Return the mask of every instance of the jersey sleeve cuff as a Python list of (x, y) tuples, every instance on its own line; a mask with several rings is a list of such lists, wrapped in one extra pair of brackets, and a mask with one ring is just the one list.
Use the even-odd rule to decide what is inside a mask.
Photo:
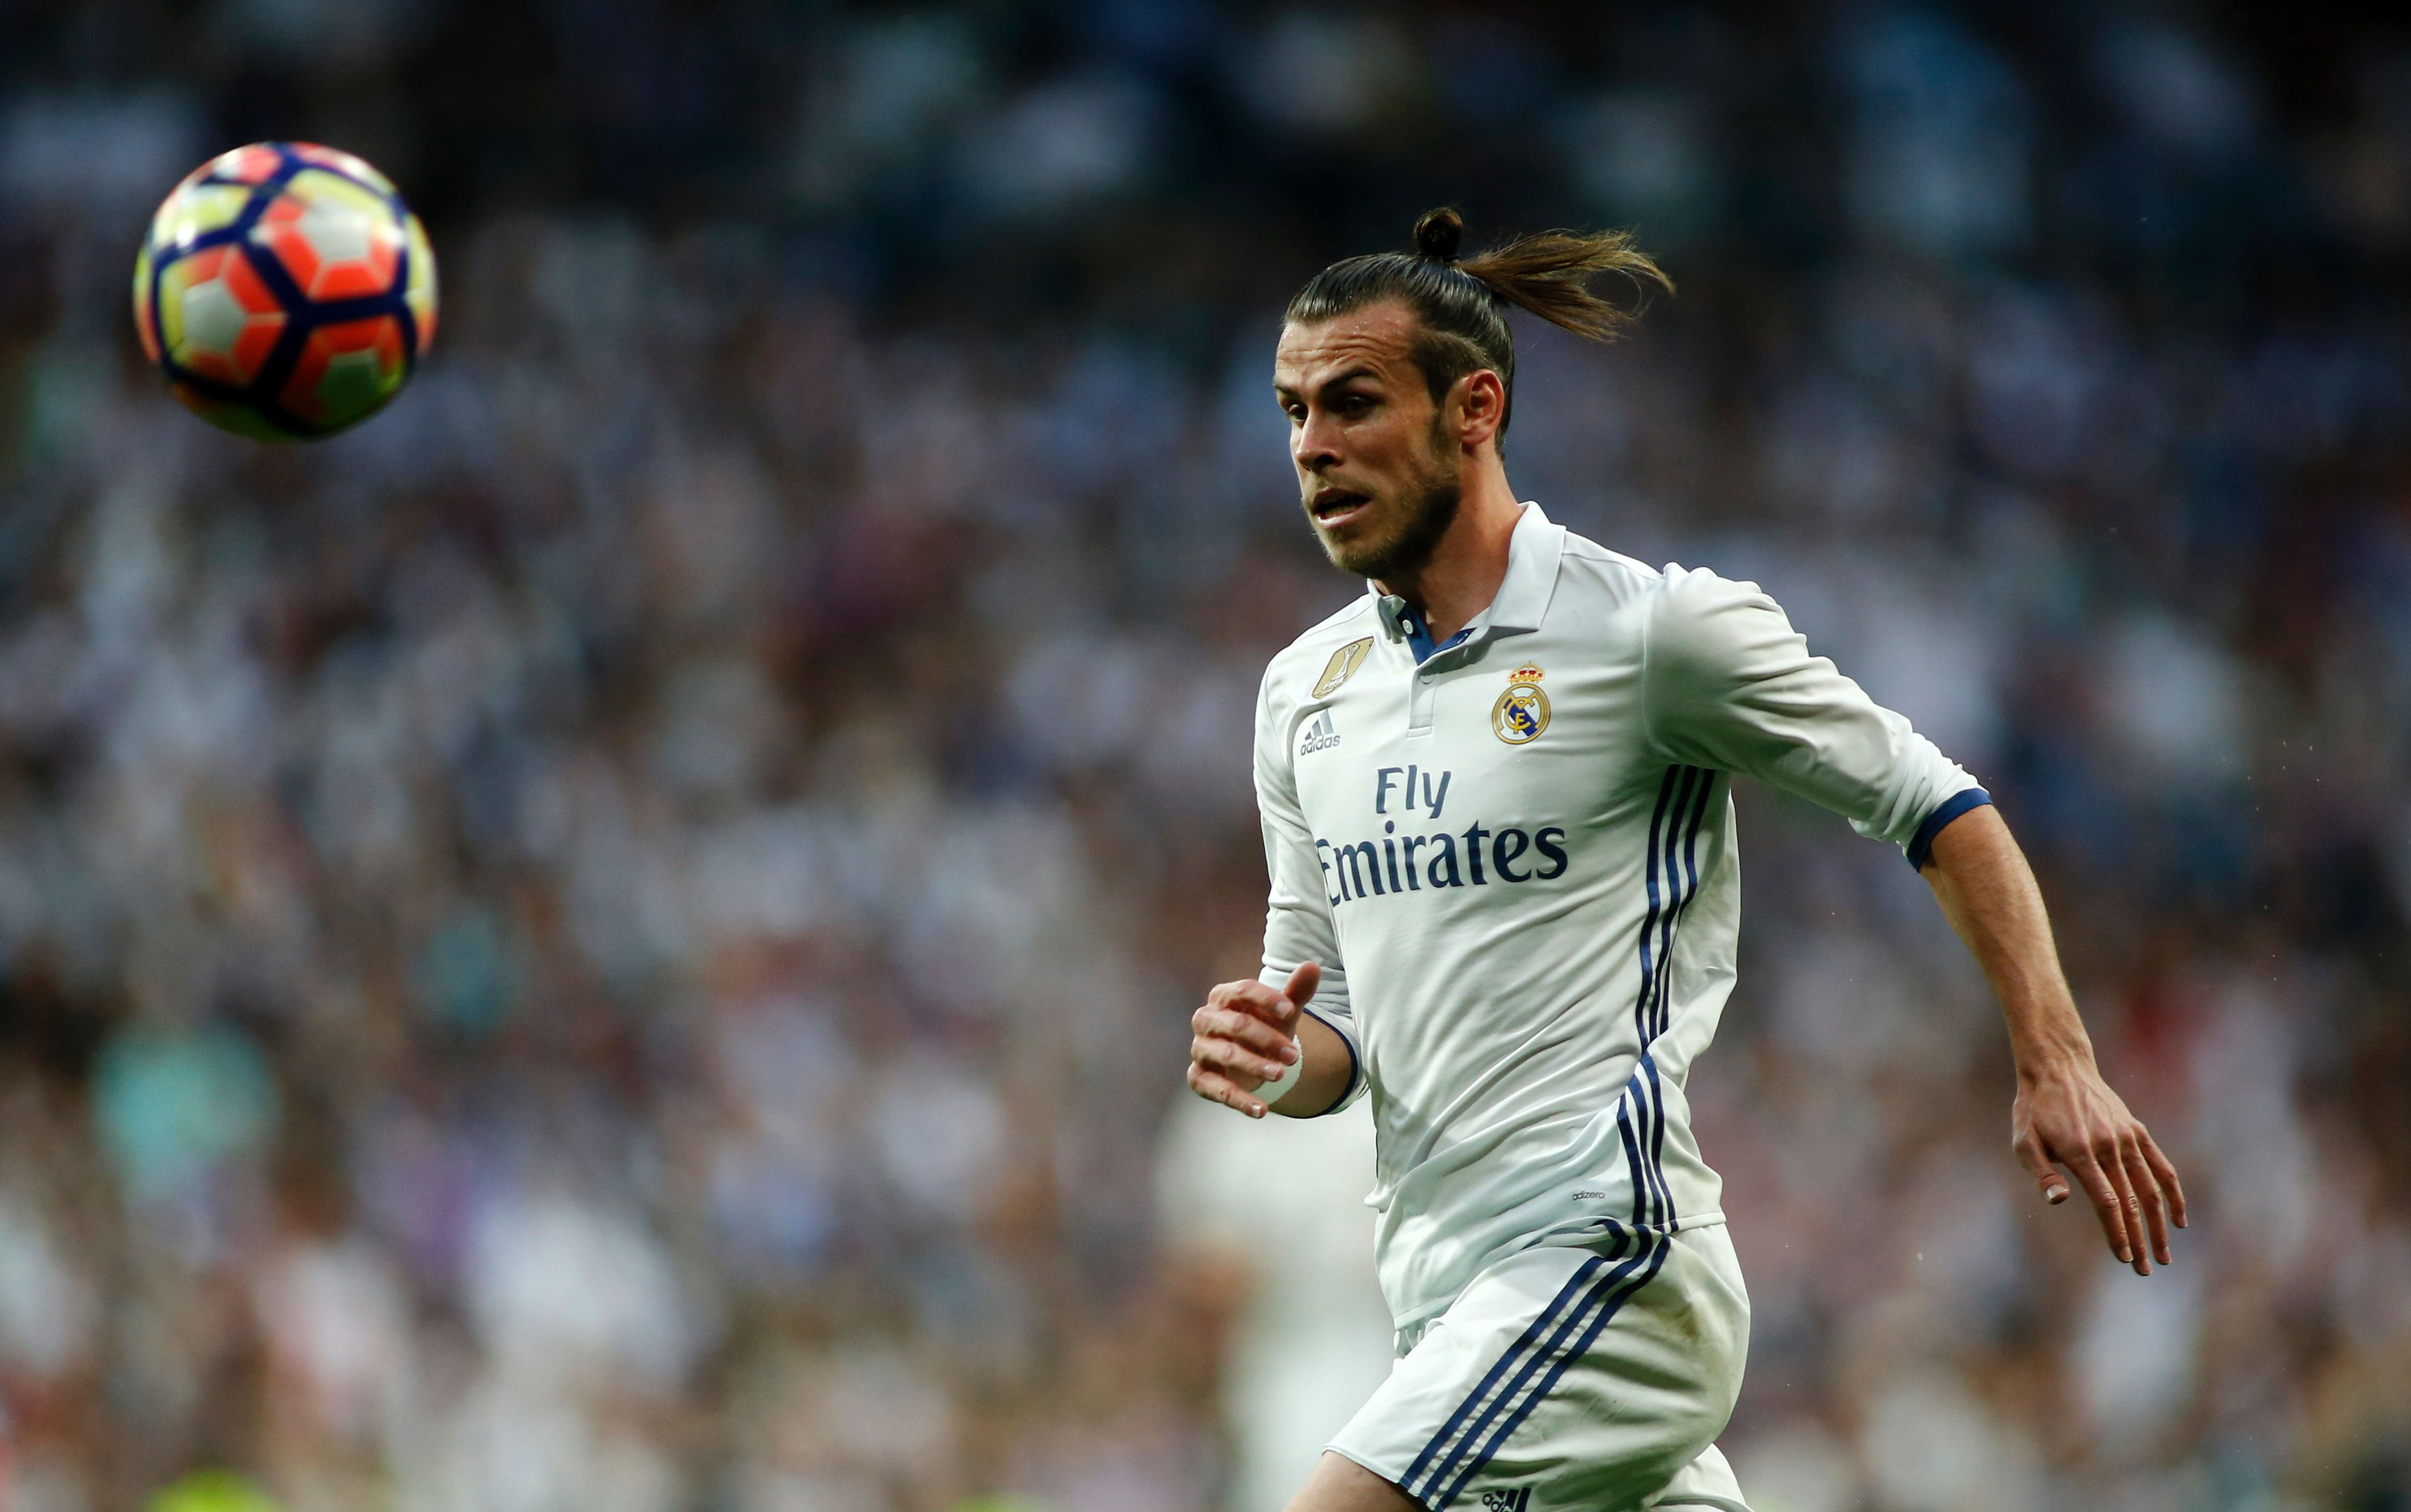
[(1991, 804), (1993, 800), (1986, 790), (1979, 786), (1965, 789), (1946, 800), (1930, 813), (1921, 824), (1906, 848), (1907, 859), (1913, 869), (1921, 871), (1930, 859), (1932, 846), (1936, 836), (1953, 821), (1974, 809)]
[(1311, 1006), (1303, 1006), (1301, 1011), (1321, 1022), (1341, 1039), (1350, 1056), (1350, 1075), (1343, 1093), (1326, 1108), (1312, 1117), (1329, 1116), (1351, 1106), (1365, 1089), (1362, 1059), (1354, 1035), (1331, 1019), (1314, 1011)]

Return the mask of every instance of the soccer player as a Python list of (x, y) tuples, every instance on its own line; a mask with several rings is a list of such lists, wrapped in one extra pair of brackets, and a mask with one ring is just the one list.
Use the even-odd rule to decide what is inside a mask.
[(1714, 1439), (1731, 1416), (1746, 1351), (1747, 1302), (1710, 1170), (1690, 1133), (1685, 1087), (1734, 982), (1739, 888), (1730, 781), (1743, 773), (1842, 814), (1863, 835), (1900, 844), (2000, 997), (2016, 1066), (2011, 1147), (2051, 1204), (2082, 1188), (2116, 1258), (2146, 1275), (2185, 1214), (2177, 1172), (2097, 1068), (2025, 859), (1976, 781), (1808, 647), (1764, 592), (1700, 569), (1653, 569), (1571, 534), (1512, 492), (1500, 454), (1513, 393), (1510, 304), (1589, 338), (1611, 338), (1629, 317), (1588, 287), (1599, 273), (1666, 283), (1623, 234), (1531, 236), (1460, 261), (1461, 219), (1444, 209), (1417, 223), (1413, 251), (1351, 257), (1319, 272), (1288, 305), (1274, 372), (1307, 516), (1326, 554), (1369, 591), (1273, 658), (1259, 697), (1253, 762), (1271, 885), (1262, 976), (1216, 986), (1194, 1016), (1189, 1086), (1249, 1116), (1317, 1117), (1370, 1092), (1377, 1137), (1378, 1272), (1398, 1332), (1394, 1371), (1321, 1458), (1290, 1512), (1387, 1512), (1463, 1505), (1500, 1512), (1695, 1505), (1747, 1511)]

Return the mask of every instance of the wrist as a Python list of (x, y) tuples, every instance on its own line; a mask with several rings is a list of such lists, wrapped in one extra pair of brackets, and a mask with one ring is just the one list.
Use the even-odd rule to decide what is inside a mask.
[(1278, 1078), (1261, 1084), (1256, 1090), (1256, 1095), (1269, 1110), (1296, 1086), (1304, 1074), (1306, 1059), (1302, 1045), (1293, 1036), (1290, 1045), (1298, 1052), (1295, 1060), (1292, 1061)]
[(2090, 1040), (2080, 1028), (2072, 1035), (2024, 1037), (2013, 1041), (2012, 1049), (2017, 1077), (2022, 1083), (2033, 1085), (2055, 1080), (2072, 1075), (2097, 1073), (2097, 1064)]

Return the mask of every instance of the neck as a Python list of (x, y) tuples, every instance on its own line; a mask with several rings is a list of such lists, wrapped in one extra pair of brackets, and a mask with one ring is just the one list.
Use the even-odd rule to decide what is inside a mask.
[(1464, 469), (1461, 502), (1454, 521), (1426, 561), (1417, 570), (1377, 580), (1383, 593), (1403, 596), (1421, 615), (1434, 641), (1443, 641), (1455, 635), (1494, 600), (1506, 575), (1512, 537), (1522, 509), (1510, 487), (1502, 464), (1494, 453)]

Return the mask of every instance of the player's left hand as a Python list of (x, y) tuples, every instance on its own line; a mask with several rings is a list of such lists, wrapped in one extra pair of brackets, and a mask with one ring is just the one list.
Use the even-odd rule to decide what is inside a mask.
[(2089, 1055), (2028, 1075), (2022, 1070), (2012, 1111), (2013, 1148), (2021, 1163), (2035, 1176), (2046, 1200), (2057, 1205), (2069, 1196), (2068, 1177), (2082, 1185), (2092, 1203), (2112, 1255), (2148, 1276), (2155, 1256), (2162, 1266), (2171, 1263), (2168, 1227), (2186, 1226), (2186, 1204), (2177, 1172), (2146, 1128), (2099, 1074)]

